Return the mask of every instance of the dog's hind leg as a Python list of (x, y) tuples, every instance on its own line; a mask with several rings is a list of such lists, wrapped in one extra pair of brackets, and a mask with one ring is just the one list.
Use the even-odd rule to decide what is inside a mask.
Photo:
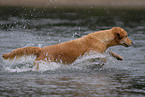
[(36, 65), (36, 70), (40, 69), (39, 68), (39, 65), (44, 62), (48, 62), (46, 60), (42, 59), (35, 59), (34, 63), (33, 64), (35, 67)]
[(46, 59), (43, 54), (38, 54), (37, 58), (35, 59), (33, 65), (36, 66), (36, 70), (38, 70), (40, 66), (39, 65), (50, 62), (52, 61), (48, 60), (47, 61), (47, 57)]
[(36, 58), (33, 64), (34, 64), (35, 67), (36, 65), (36, 70), (40, 69), (39, 68), (39, 63), (40, 62), (36, 61)]

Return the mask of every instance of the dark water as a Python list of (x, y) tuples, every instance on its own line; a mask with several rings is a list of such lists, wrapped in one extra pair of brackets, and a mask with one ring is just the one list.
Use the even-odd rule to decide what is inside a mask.
[(90, 66), (94, 64), (90, 62), (82, 62), (89, 58), (94, 56), (88, 56), (81, 59), (77, 60), (77, 62), (72, 64), (74, 66), (66, 66), (64, 67), (57, 63), (47, 64), (50, 66), (42, 66), (41, 71), (32, 71), (33, 64), (29, 63), (23, 64), (24, 63), (11, 65), (3, 63), (2, 57), (0, 57), (0, 96), (29, 96), (36, 97), (40, 96), (47, 97), (98, 97), (110, 97), (134, 97), (138, 96), (141, 97), (145, 96), (145, 31), (145, 15), (144, 10), (113, 10), (109, 9), (75, 10), (60, 10), (56, 9), (50, 10), (46, 9), (18, 8), (5, 8), (3, 6), (0, 10), (0, 55), (7, 53), (17, 48), (29, 46), (37, 46), (42, 47), (67, 41), (77, 38), (97, 30), (109, 29), (115, 26), (123, 27), (128, 33), (134, 44), (132, 47), (126, 48), (121, 46), (113, 47), (109, 49), (123, 56), (125, 60), (121, 61), (116, 60), (107, 55), (103, 55), (108, 57), (108, 63), (100, 69), (96, 69), (95, 67), (87, 68), (83, 68), (86, 66)]

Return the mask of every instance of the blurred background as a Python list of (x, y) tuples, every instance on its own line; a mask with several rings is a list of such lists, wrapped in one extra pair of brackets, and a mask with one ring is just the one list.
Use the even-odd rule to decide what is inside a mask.
[(106, 7), (111, 8), (123, 8), (140, 9), (145, 8), (145, 1), (143, 0), (0, 0), (0, 6), (10, 6), (29, 7), (33, 7), (50, 8), (76, 8), (74, 9), (79, 8), (94, 8), (103, 7), (108, 8)]

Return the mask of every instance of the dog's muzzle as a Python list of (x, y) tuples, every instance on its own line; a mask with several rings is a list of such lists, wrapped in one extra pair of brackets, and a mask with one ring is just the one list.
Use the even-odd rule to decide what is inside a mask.
[(127, 45), (129, 44), (124, 43), (122, 44), (126, 47), (129, 47), (134, 44), (133, 43), (132, 41), (131, 44)]
[(128, 47), (130, 46), (125, 43), (122, 44), (126, 47)]

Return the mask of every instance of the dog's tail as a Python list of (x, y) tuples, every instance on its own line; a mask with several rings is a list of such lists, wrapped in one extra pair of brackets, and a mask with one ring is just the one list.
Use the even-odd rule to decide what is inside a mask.
[[(29, 59), (36, 58), (40, 50), (40, 48), (38, 47), (25, 47), (23, 48), (19, 48), (14, 50), (10, 53), (8, 53), (1, 56), (5, 59), (4, 60), (12, 61), (15, 60), (19, 60), (19, 58), (22, 62), (22, 60), (26, 62), (29, 61), (31, 60)], [(28, 59), (30, 60), (25, 60)]]

